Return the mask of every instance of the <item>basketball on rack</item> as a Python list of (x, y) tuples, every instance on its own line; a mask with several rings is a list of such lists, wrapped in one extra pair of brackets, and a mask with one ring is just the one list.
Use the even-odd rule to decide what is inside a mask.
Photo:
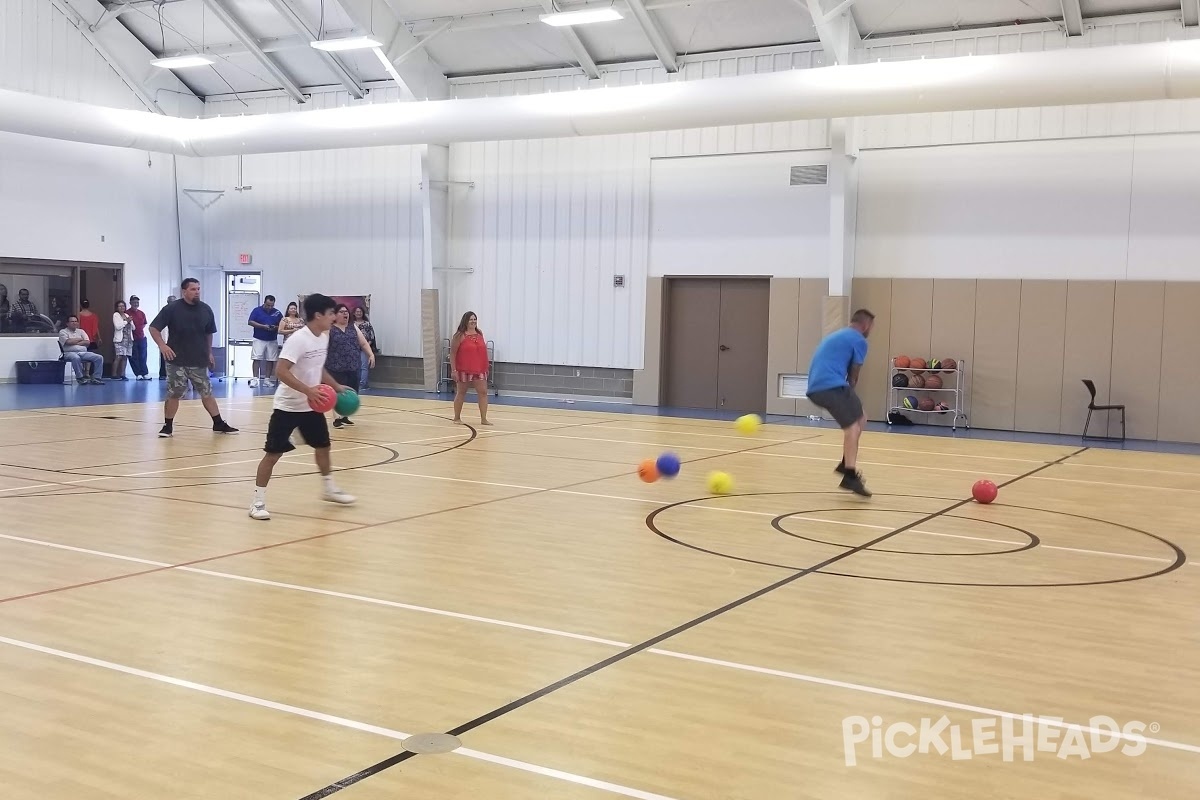
[(893, 376), (891, 381), (893, 387), (902, 388), (906, 388), (911, 384), (908, 376), (902, 373), (898, 373)]
[(951, 358), (941, 359), (941, 369), (948, 371), (953, 371), (957, 369), (957, 364), (955, 360)]
[(927, 412), (935, 411), (935, 403), (933, 399), (928, 397), (922, 397), (919, 401), (919, 410)]
[(913, 374), (909, 380), (908, 385), (913, 388), (923, 388), (927, 386), (927, 381), (925, 377), (919, 374)]
[(914, 358), (910, 360), (910, 369), (916, 374), (918, 374), (927, 368), (927, 364), (924, 358)]
[(931, 359), (928, 363), (928, 369), (934, 371), (941, 369), (941, 362), (937, 359)]
[(940, 376), (931, 373), (924, 381), (924, 388), (931, 389), (931, 390), (943, 388), (943, 382)]
[(910, 365), (910, 358), (904, 355), (896, 356), (893, 362), (896, 369), (907, 369)]
[(915, 396), (910, 395), (903, 398), (902, 404), (905, 409), (918, 409), (919, 405), (919, 399)]

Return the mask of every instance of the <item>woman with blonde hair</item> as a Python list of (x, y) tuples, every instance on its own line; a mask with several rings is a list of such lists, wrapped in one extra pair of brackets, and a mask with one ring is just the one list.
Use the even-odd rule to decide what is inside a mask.
[(453, 422), (461, 423), (460, 415), (468, 388), (473, 387), (477, 395), (482, 425), (491, 426), (487, 419), (488, 397), (487, 383), (489, 364), (487, 345), (482, 332), (478, 329), (477, 318), (474, 312), (468, 311), (463, 316), (450, 345), (450, 358), (453, 376), (456, 383), (456, 393), (453, 404), (454, 410)]

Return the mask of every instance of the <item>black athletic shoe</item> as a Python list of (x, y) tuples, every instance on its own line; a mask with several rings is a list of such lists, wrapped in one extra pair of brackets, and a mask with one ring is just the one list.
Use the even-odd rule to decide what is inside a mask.
[(227, 422), (223, 421), (213, 423), (213, 433), (231, 434), (239, 433), (239, 430), (230, 426)]
[(160, 430), (158, 434), (159, 438), (171, 438), (173, 435), (173, 426), (169, 424), (165, 424)]
[(840, 488), (848, 490), (864, 497), (872, 497), (871, 493), (864, 485), (861, 474), (856, 471), (844, 473), (840, 484)]
[(849, 474), (853, 472), (852, 470), (847, 470), (843, 458), (835, 468), (835, 473), (844, 475)]

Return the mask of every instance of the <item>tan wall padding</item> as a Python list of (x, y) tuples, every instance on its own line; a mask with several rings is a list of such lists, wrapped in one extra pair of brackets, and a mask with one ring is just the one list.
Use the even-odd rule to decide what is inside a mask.
[[(942, 379), (946, 388), (954, 388), (959, 380), (963, 381), (967, 393), (963, 400), (969, 419), (971, 410), (970, 405), (971, 371), (974, 365), (974, 353), (977, 281), (973, 280), (939, 279), (934, 281), (932, 318), (929, 353), (929, 357), (941, 359), (950, 358), (966, 362), (966, 369), (958, 374), (941, 374)], [(949, 425), (954, 421), (952, 415), (940, 416), (934, 415), (924, 419), (932, 424)], [(930, 393), (933, 398), (952, 406), (956, 402), (953, 395), (948, 392)]]
[(663, 301), (664, 281), (663, 277), (651, 277), (647, 279), (645, 325), (644, 354), (643, 369), (634, 371), (633, 382), (633, 402), (639, 405), (660, 406), (662, 369), (663, 315), (664, 306)]
[[(823, 318), (828, 289), (828, 281), (824, 279), (801, 279), (798, 300), (798, 316), (799, 322), (796, 334), (797, 373), (807, 374), (810, 366), (813, 353), (823, 337)], [(806, 399), (799, 399), (797, 403), (797, 413), (802, 416), (823, 414), (824, 412)]]
[[(1162, 282), (1117, 282), (1115, 292), (1112, 353), (1111, 388), (1108, 398), (1098, 396), (1098, 402), (1127, 405), (1127, 436), (1134, 439), (1159, 439), (1159, 390), (1162, 364), (1163, 338), (1163, 313), (1167, 286)], [(1109, 435), (1117, 435), (1119, 428), (1114, 421), (1109, 430)], [(1098, 426), (1093, 429), (1103, 435), (1104, 429)]]
[(1014, 428), (1022, 431), (1058, 433), (1061, 414), (1066, 315), (1067, 281), (1022, 281), (1018, 349)]
[(797, 411), (796, 399), (779, 398), (779, 375), (804, 372), (798, 367), (796, 331), (800, 328), (799, 313), (799, 301), (801, 289), (801, 279), (785, 278), (772, 278), (770, 282), (770, 300), (768, 326), (768, 342), (766, 392), (766, 413), (795, 415)]
[[(1180, 283), (1167, 283), (1163, 312), (1164, 325), (1162, 342), (1158, 437), (1168, 441), (1200, 442), (1200, 414), (1196, 411), (1200, 405), (1200, 371), (1197, 367), (1196, 344), (1200, 339), (1200, 283)], [(1141, 390), (1147, 394), (1153, 393), (1153, 386), (1146, 386)]]
[(1014, 425), (1017, 370), (1017, 351), (1021, 298), (1021, 282), (1016, 280), (981, 281), (977, 282), (974, 358), (970, 379), (970, 422), (973, 427), (1006, 430), (1012, 430)]
[(850, 316), (850, 298), (845, 296), (827, 296), (823, 298), (822, 319), (822, 335), (827, 335), (848, 325)]
[(855, 309), (866, 308), (876, 315), (872, 332), (869, 338), (868, 356), (861, 372), (857, 390), (869, 420), (881, 421), (886, 420), (887, 413), (885, 403), (890, 357), (890, 341), (892, 333), (892, 279), (865, 278), (853, 280), (851, 307)]
[[(1113, 281), (1070, 281), (1067, 287), (1067, 303), (1059, 432), (1077, 435), (1082, 434), (1087, 412), (1088, 393), (1081, 380), (1089, 379), (1095, 382), (1099, 398), (1107, 398), (1110, 391), (1110, 373), (1112, 365), (1113, 326), (1116, 285)], [(1105, 435), (1104, 418), (1097, 422), (1094, 418), (1089, 434)]]

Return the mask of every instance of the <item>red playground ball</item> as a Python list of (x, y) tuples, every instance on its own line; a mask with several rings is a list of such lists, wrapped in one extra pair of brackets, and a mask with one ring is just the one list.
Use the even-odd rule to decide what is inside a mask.
[(979, 480), (973, 485), (972, 494), (975, 500), (981, 504), (988, 504), (994, 501), (998, 494), (998, 489), (995, 483), (989, 480)]
[(337, 402), (337, 395), (331, 386), (324, 384), (320, 384), (317, 388), (320, 393), (320, 400), (309, 399), (309, 404), (312, 409), (320, 413), (326, 413), (333, 409)]

